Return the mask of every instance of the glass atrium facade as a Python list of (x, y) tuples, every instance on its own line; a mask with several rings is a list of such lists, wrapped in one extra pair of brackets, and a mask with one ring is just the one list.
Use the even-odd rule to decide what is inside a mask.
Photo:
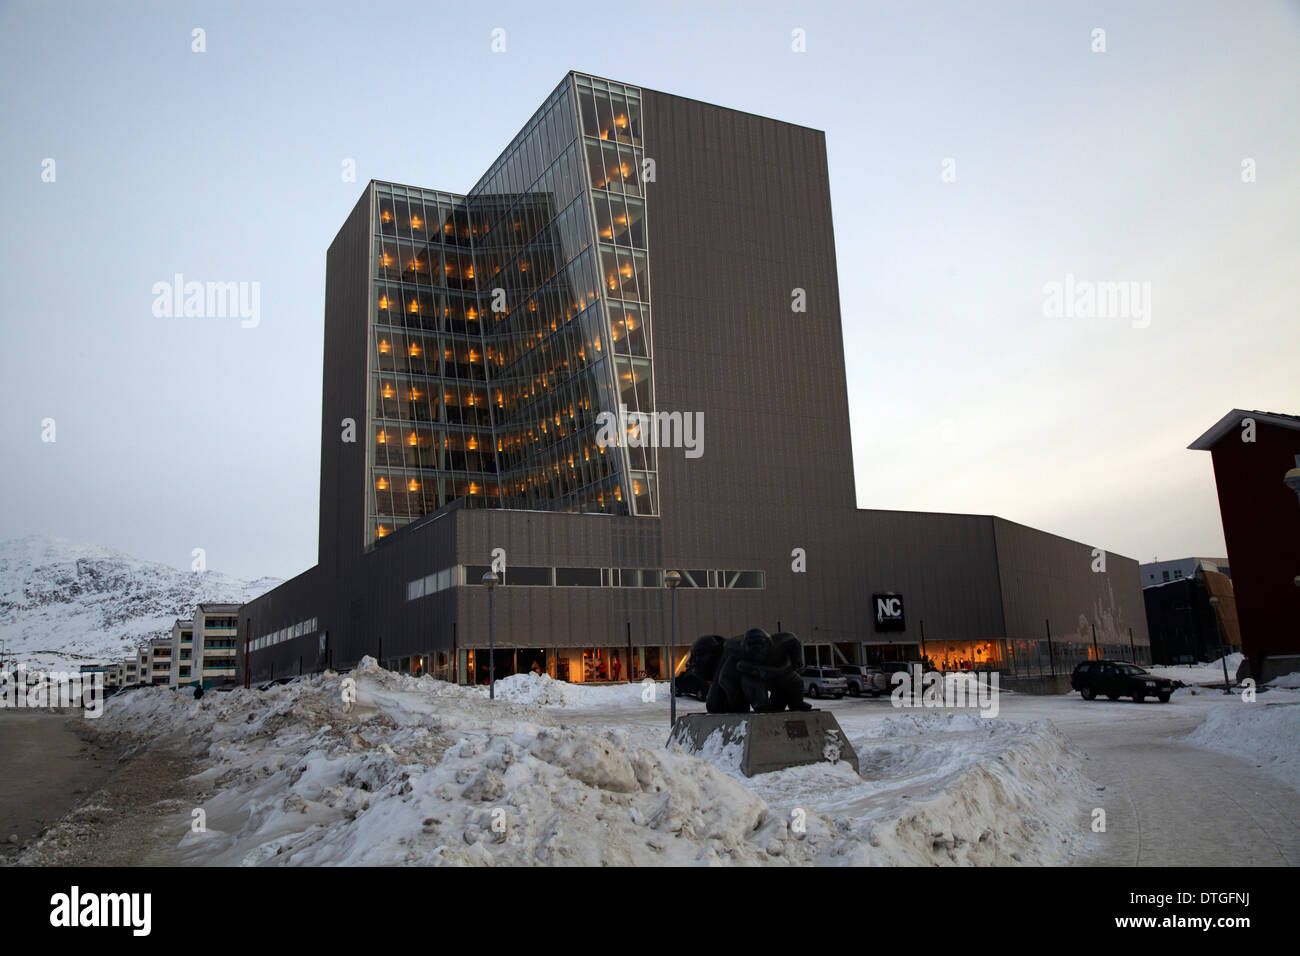
[[(654, 434), (653, 359), (639, 89), (570, 73), (467, 196), (375, 182), (372, 209), (368, 544), (455, 500), (466, 506), (640, 515), (658, 514)], [(617, 416), (619, 441), (601, 441), (602, 411)]]

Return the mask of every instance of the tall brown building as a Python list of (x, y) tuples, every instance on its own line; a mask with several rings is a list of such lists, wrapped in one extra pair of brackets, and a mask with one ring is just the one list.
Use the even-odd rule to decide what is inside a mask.
[(823, 132), (571, 72), (467, 195), (371, 181), (327, 253), (319, 564), (242, 609), (240, 625), (252, 680), (349, 665), (370, 654), (393, 666), (466, 681), (486, 674), (489, 592), (479, 583), (490, 566), (505, 567), (493, 596), (497, 674), (535, 666), (570, 681), (665, 675), (672, 629), (664, 569), (682, 571), (675, 609), (679, 661), (694, 636), (759, 627), (794, 630), (821, 663), (918, 658), (1029, 673), (1062, 672), (1087, 655), (1147, 659), (1146, 629), (1135, 561), (992, 517), (858, 510), (856, 502), (825, 136)]
[(1233, 409), (1188, 447), (1211, 452), (1229, 561), (1243, 653), (1251, 676), (1262, 681), (1300, 669), (1300, 496), (1286, 481), (1289, 472), (1300, 467), (1300, 417), (1264, 412)]

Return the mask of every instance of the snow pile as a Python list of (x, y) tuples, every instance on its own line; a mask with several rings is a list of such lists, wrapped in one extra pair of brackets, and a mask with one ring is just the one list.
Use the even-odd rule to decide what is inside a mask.
[(542, 706), (567, 706), (571, 698), (571, 686), (565, 682), (555, 680), (547, 674), (524, 673), (510, 676), (498, 681), (494, 690), (498, 699), (520, 703)]
[(1090, 808), (1096, 805), (1097, 786), (1082, 773), (1083, 758), (1049, 721), (1017, 723), (958, 712), (905, 714), (881, 719), (849, 736), (859, 756), (861, 778), (847, 764), (806, 766), (754, 777), (750, 784), (773, 807), (812, 808), (829, 821), (838, 841), (827, 862), (861, 865), (1054, 865), (1068, 862), (1088, 851)]
[[(509, 676), (496, 681), (496, 698), (518, 703), (546, 707), (562, 707), (576, 709), (594, 709), (642, 707), (646, 701), (648, 687), (653, 686), (654, 700), (666, 700), (669, 692), (669, 683), (640, 682), (585, 685), (556, 680), (545, 674), (524, 673)], [(486, 694), (486, 687), (478, 687), (477, 691)]]
[[(190, 831), (190, 808), (177, 809), (175, 857), (179, 865), (464, 864), (552, 865), (1057, 863), (1068, 860), (1088, 833), (1087, 802), (1094, 786), (1080, 774), (1081, 759), (1049, 723), (1015, 724), (963, 714), (910, 714), (888, 719), (852, 740), (864, 764), (862, 777), (844, 762), (801, 767), (746, 779), (738, 775), (740, 743), (705, 749), (711, 761), (664, 749), (661, 725), (639, 731), (627, 695), (643, 708), (640, 685), (580, 687), (532, 677), (502, 681), (497, 688), (520, 699), (487, 701), (485, 690), (386, 672), (368, 658), (346, 676), (329, 673), (266, 690), (207, 694), (200, 700), (157, 687), (113, 697), (93, 729), (147, 746), (164, 745), (197, 754), (209, 767), (194, 780), (205, 794), (206, 833)], [(605, 700), (612, 713), (594, 712), (586, 694)]]
[[(1146, 669), (1158, 677), (1181, 681), (1186, 684), (1216, 684), (1221, 687), (1224, 679), (1224, 659), (1220, 658), (1212, 662), (1192, 665), (1153, 666)], [(1242, 653), (1233, 653), (1226, 656), (1227, 675), (1230, 682), (1235, 682), (1237, 670), (1243, 659)]]
[(1256, 701), (1247, 703), (1238, 699), (1211, 709), (1202, 724), (1186, 737), (1187, 741), (1201, 747), (1236, 756), (1251, 763), (1294, 788), (1300, 789), (1300, 709), (1300, 703), (1289, 701), (1276, 703)]
[(989, 727), (992, 721), (973, 718), (977, 725), (968, 732), (984, 735), (997, 749), (974, 760), (969, 752), (953, 754), (950, 763), (933, 771), (941, 777), (950, 773), (953, 778), (934, 793), (913, 801), (910, 809), (892, 821), (874, 826), (868, 839), (871, 846), (881, 848), (891, 861), (920, 866), (940, 862), (962, 865), (1061, 864), (1085, 850), (1089, 830), (1086, 823), (1092, 803), (1082, 798), (1099, 790), (1083, 774), (1079, 757), (1066, 738), (1049, 722)]
[(865, 729), (864, 733), (870, 738), (880, 738), (916, 735), (922, 733), (992, 731), (995, 725), (989, 719), (980, 717), (977, 712), (951, 710), (939, 712), (917, 712), (895, 711), (902, 716), (893, 717)]
[(1293, 672), (1289, 674), (1279, 676), (1268, 682), (1265, 686), (1274, 689), (1300, 689), (1300, 672)]
[[(478, 688), (458, 688), (435, 680), (390, 674), (367, 659), (345, 678), (332, 674), (259, 692), (208, 693), (200, 702), (164, 689), (147, 689), (114, 698), (99, 730), (147, 734), (162, 742), (205, 749), (212, 766), (199, 780), (215, 792), (204, 804), (208, 832), (187, 834), (180, 847), (185, 862), (215, 864), (625, 864), (760, 863), (774, 856), (809, 861), (812, 852), (748, 789), (702, 760), (633, 746), (617, 730), (600, 733), (546, 724), (540, 708), (503, 701), (488, 702)], [(345, 711), (343, 681), (355, 680), (356, 702)]]

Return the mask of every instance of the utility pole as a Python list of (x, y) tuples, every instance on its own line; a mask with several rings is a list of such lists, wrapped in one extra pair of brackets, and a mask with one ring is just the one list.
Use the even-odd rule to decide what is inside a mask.
[(668, 570), (664, 576), (664, 582), (670, 593), (671, 613), (671, 628), (669, 669), (670, 673), (670, 728), (675, 727), (676, 719), (676, 701), (675, 678), (676, 663), (675, 644), (675, 594), (681, 580), (681, 574), (674, 570)]

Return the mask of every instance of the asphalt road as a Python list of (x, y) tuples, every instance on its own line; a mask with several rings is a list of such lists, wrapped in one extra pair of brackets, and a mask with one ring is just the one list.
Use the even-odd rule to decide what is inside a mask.
[(0, 709), (0, 764), (4, 781), (0, 788), (0, 856), (10, 856), (33, 839), (46, 826), (51, 825), (103, 784), (114, 768), (114, 756), (83, 740), (77, 723), (87, 718), (39, 710), (17, 709)]

